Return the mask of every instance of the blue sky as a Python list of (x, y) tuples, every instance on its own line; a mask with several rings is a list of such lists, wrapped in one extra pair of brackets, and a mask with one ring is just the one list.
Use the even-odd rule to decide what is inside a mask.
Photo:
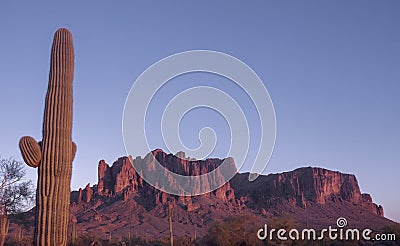
[[(2, 124), (0, 130), (0, 155), (4, 157), (13, 156), (21, 160), (18, 148), (18, 139), (27, 134), (40, 140), (45, 96), (47, 84), (52, 36), (57, 27), (67, 27), (73, 32), (75, 47), (74, 116), (73, 136), (78, 148), (73, 170), (72, 188), (76, 189), (97, 181), (97, 163), (101, 158), (110, 163), (125, 154), (121, 130), (122, 113), (126, 97), (134, 81), (146, 68), (160, 59), (178, 52), (196, 49), (210, 49), (233, 55), (248, 64), (263, 80), (274, 103), (277, 120), (277, 136), (275, 150), (265, 173), (288, 171), (301, 166), (318, 166), (355, 174), (363, 192), (371, 193), (375, 202), (383, 205), (388, 218), (400, 221), (400, 197), (397, 189), (400, 170), (400, 99), (398, 95), (400, 90), (400, 3), (396, 1), (255, 1), (251, 3), (202, 1), (198, 2), (159, 2), (147, 3), (119, 2), (107, 3), (100, 1), (92, 2), (44, 3), (39, 5), (29, 2), (0, 2), (0, 24), (1, 36), (0, 55), (1, 108)], [(181, 130), (184, 142), (195, 148), (198, 130), (201, 125), (214, 125), (221, 141), (227, 141), (226, 123), (220, 115), (199, 109), (184, 117)], [(195, 74), (172, 80), (175, 85), (167, 86), (154, 106), (158, 107), (175, 91), (190, 84), (224, 83), (222, 78)], [(237, 96), (239, 101), (249, 109), (249, 118), (254, 113), (245, 98), (228, 85), (224, 89)], [(155, 132), (151, 146), (163, 146)], [(226, 148), (222, 143), (213, 155), (218, 157)], [(36, 170), (29, 169), (28, 174), (33, 180), (36, 176)]]

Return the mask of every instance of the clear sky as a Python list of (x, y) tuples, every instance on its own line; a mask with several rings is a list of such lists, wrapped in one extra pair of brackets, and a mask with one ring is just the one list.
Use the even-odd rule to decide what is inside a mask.
[[(400, 169), (400, 2), (396, 1), (254, 1), (250, 3), (228, 1), (170, 2), (161, 1), (149, 3), (88, 1), (70, 1), (66, 3), (44, 2), (37, 4), (30, 2), (8, 1), (0, 3), (0, 106), (2, 120), (0, 130), (0, 156), (21, 159), (17, 143), (21, 136), (28, 134), (40, 140), (45, 96), (47, 87), (50, 51), (53, 33), (59, 27), (67, 27), (73, 32), (75, 49), (74, 108), (73, 140), (79, 145), (73, 168), (72, 188), (76, 189), (97, 181), (97, 164), (101, 158), (110, 163), (125, 154), (121, 130), (122, 113), (126, 97), (136, 78), (149, 66), (160, 59), (178, 52), (196, 49), (208, 49), (224, 52), (239, 58), (256, 71), (268, 89), (275, 107), (277, 120), (277, 136), (275, 150), (265, 173), (288, 171), (301, 166), (318, 166), (355, 174), (363, 192), (371, 193), (375, 202), (383, 205), (388, 218), (400, 221), (400, 198), (398, 188)], [(198, 130), (201, 125), (213, 125), (223, 144), (218, 145), (213, 155), (219, 158), (226, 148), (223, 142), (229, 137), (224, 120), (218, 114), (197, 109), (182, 120), (182, 137), (188, 146), (196, 147)], [(152, 107), (156, 108), (167, 102), (171, 94), (192, 85), (212, 83), (227, 84), (223, 89), (237, 96), (240, 103), (252, 113), (244, 97), (219, 76), (195, 74), (176, 78), (166, 87)], [(163, 148), (163, 144), (154, 131), (151, 146)], [(36, 180), (36, 170), (28, 169), (28, 176)]]

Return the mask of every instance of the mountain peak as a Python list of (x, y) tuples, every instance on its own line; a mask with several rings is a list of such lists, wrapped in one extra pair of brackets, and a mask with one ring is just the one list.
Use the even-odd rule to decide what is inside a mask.
[[(98, 168), (98, 183), (93, 186), (88, 185), (83, 189), (71, 193), (71, 212), (88, 232), (102, 233), (104, 229), (97, 230), (95, 225), (110, 225), (113, 229), (113, 233), (122, 235), (128, 230), (142, 231), (145, 236), (159, 237), (167, 235), (159, 235), (158, 231), (148, 229), (149, 224), (157, 227), (161, 219), (167, 216), (168, 203), (176, 209), (174, 232), (178, 235), (189, 235), (192, 229), (187, 227), (188, 223), (196, 227), (200, 236), (212, 221), (221, 219), (231, 216), (250, 214), (260, 223), (272, 216), (291, 215), (300, 227), (304, 227), (312, 223), (317, 228), (334, 224), (337, 218), (344, 217), (351, 219), (354, 226), (362, 228), (369, 225), (373, 222), (376, 227), (386, 225), (393, 222), (383, 217), (383, 207), (374, 203), (370, 195), (361, 193), (356, 177), (352, 175), (317, 167), (302, 167), (288, 172), (265, 175), (261, 175), (256, 181), (249, 182), (247, 173), (238, 173), (228, 182), (218, 189), (203, 195), (189, 197), (171, 195), (156, 189), (145, 181), (136, 171), (133, 164), (136, 161), (148, 161), (152, 155), (163, 166), (172, 172), (184, 175), (201, 175), (213, 170), (221, 164), (224, 160), (215, 158), (203, 160), (189, 160), (183, 152), (179, 152), (174, 155), (166, 153), (160, 149), (156, 149), (143, 158), (120, 157), (112, 165), (108, 165), (104, 160), (99, 161)], [(230, 164), (235, 166), (233, 158), (227, 158)], [(211, 183), (203, 183), (204, 189)], [(117, 217), (113, 215), (116, 211), (120, 211)], [(141, 222), (143, 217), (147, 218), (145, 223)], [(124, 221), (126, 216), (131, 219)]]

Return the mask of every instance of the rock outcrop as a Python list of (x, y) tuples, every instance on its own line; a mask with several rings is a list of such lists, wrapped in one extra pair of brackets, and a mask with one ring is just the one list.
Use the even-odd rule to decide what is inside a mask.
[[(370, 194), (361, 194), (356, 177), (350, 174), (346, 174), (321, 168), (305, 167), (289, 172), (262, 176), (253, 182), (248, 182), (248, 173), (236, 174), (234, 178), (213, 192), (202, 195), (203, 198), (212, 196), (223, 202), (232, 206), (244, 206), (251, 209), (260, 209), (264, 210), (281, 205), (288, 205), (306, 209), (309, 204), (342, 203), (346, 202), (366, 209), (372, 213), (384, 217), (383, 207), (372, 202)], [(147, 184), (135, 170), (132, 162), (138, 161), (145, 162), (150, 165), (153, 160), (149, 155), (154, 155), (161, 165), (173, 172), (183, 175), (199, 175), (207, 173), (215, 169), (222, 163), (222, 159), (192, 160), (186, 157), (184, 152), (179, 152), (175, 155), (167, 154), (160, 149), (156, 149), (144, 158), (138, 157), (134, 159), (127, 157), (121, 157), (110, 166), (102, 159), (98, 165), (98, 184), (91, 188), (89, 184), (84, 189), (79, 191), (79, 196), (72, 201), (89, 203), (93, 197), (119, 197), (125, 201), (135, 196), (145, 197), (144, 206), (149, 210), (160, 204), (165, 204), (169, 201), (173, 200), (193, 210), (195, 206), (192, 197), (179, 198), (158, 190)], [(208, 188), (210, 184), (205, 182), (202, 187), (196, 187), (200, 190)], [(229, 158), (230, 165), (235, 166), (233, 159)]]
[[(194, 160), (193, 158), (186, 158), (184, 152), (179, 152), (175, 155), (171, 154), (167, 154), (158, 148), (144, 158), (138, 157), (134, 159), (127, 157), (121, 157), (110, 166), (102, 159), (98, 165), (98, 184), (93, 187), (97, 190), (97, 195), (101, 197), (106, 197), (121, 196), (124, 201), (131, 195), (138, 192), (144, 195), (150, 196), (151, 203), (149, 204), (149, 208), (153, 207), (158, 204), (163, 204), (170, 200), (171, 196), (164, 192), (158, 190), (147, 184), (135, 170), (132, 162), (145, 162), (148, 166), (155, 165), (154, 161), (156, 160), (170, 171), (181, 175), (192, 176), (205, 174), (217, 168), (224, 161), (220, 159)], [(229, 182), (224, 185), (212, 193), (220, 200), (226, 202), (232, 202), (235, 198), (233, 190)], [(201, 186), (195, 187), (199, 191), (209, 189), (211, 182), (215, 182), (215, 180), (209, 180), (201, 184)], [(236, 173), (235, 164), (232, 158), (227, 159), (227, 166), (232, 168)], [(212, 194), (205, 194), (206, 197)]]
[[(223, 160), (218, 159), (196, 160), (186, 157), (185, 153), (180, 152), (175, 155), (166, 153), (158, 149), (142, 158), (120, 157), (110, 166), (102, 159), (98, 165), (98, 183), (92, 186), (88, 185), (79, 191), (71, 192), (71, 213), (77, 218), (77, 225), (82, 231), (96, 233), (105, 237), (112, 231), (113, 235), (125, 236), (132, 231), (139, 232), (140, 236), (159, 237), (166, 237), (168, 230), (168, 206), (173, 206), (174, 212), (173, 222), (175, 235), (190, 235), (195, 229), (199, 236), (203, 235), (212, 222), (233, 216), (251, 215), (255, 223), (260, 225), (273, 217), (282, 215), (291, 217), (299, 227), (312, 226), (316, 228), (325, 228), (336, 223), (337, 218), (344, 217), (357, 228), (380, 228), (393, 222), (383, 217), (383, 207), (372, 202), (371, 195), (361, 193), (356, 177), (350, 174), (346, 174), (321, 168), (306, 167), (278, 174), (262, 175), (253, 182), (248, 182), (248, 173), (238, 173), (228, 182), (214, 191), (198, 196), (176, 196), (161, 191), (148, 184), (136, 171), (134, 167), (134, 162), (141, 162), (149, 166), (154, 165), (155, 159), (168, 170), (183, 175), (197, 175), (204, 174), (213, 170), (221, 164)], [(211, 185), (211, 181), (195, 188), (201, 190)], [(229, 165), (235, 166), (233, 158), (228, 158)]]
[(98, 191), (100, 194), (107, 195), (120, 194), (125, 188), (129, 187), (136, 191), (139, 185), (143, 185), (143, 179), (138, 175), (133, 167), (132, 163), (128, 157), (122, 157), (115, 161), (111, 167), (103, 160), (100, 161), (98, 167)]
[(248, 204), (252, 207), (266, 208), (275, 206), (278, 204), (290, 203), (305, 209), (308, 203), (324, 204), (328, 202), (340, 203), (343, 202), (348, 202), (358, 206), (366, 208), (376, 215), (383, 216), (383, 210), (382, 206), (374, 204), (370, 195), (361, 193), (356, 177), (350, 174), (346, 174), (321, 168), (305, 167), (288, 172), (277, 174), (271, 174), (267, 176), (262, 176), (253, 182), (249, 182), (247, 178), (247, 174), (237, 174), (230, 182), (235, 192), (238, 197), (250, 197)]
[(362, 194), (361, 201), (361, 206), (365, 208), (366, 208), (374, 213), (375, 213), (380, 216), (384, 217), (384, 212), (383, 207), (372, 202), (372, 198), (371, 198), (370, 194)]

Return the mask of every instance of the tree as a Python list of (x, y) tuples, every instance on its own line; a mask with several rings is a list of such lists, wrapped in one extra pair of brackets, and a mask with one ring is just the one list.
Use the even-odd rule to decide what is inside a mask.
[(8, 216), (12, 214), (16, 214), (24, 211), (30, 206), (33, 199), (35, 193), (33, 187), (31, 180), (26, 180), (24, 175), (26, 175), (23, 163), (16, 160), (12, 158), (6, 159), (0, 157), (0, 246), (3, 246), (5, 242), (5, 238), (7, 234), (8, 230), (9, 223)]

